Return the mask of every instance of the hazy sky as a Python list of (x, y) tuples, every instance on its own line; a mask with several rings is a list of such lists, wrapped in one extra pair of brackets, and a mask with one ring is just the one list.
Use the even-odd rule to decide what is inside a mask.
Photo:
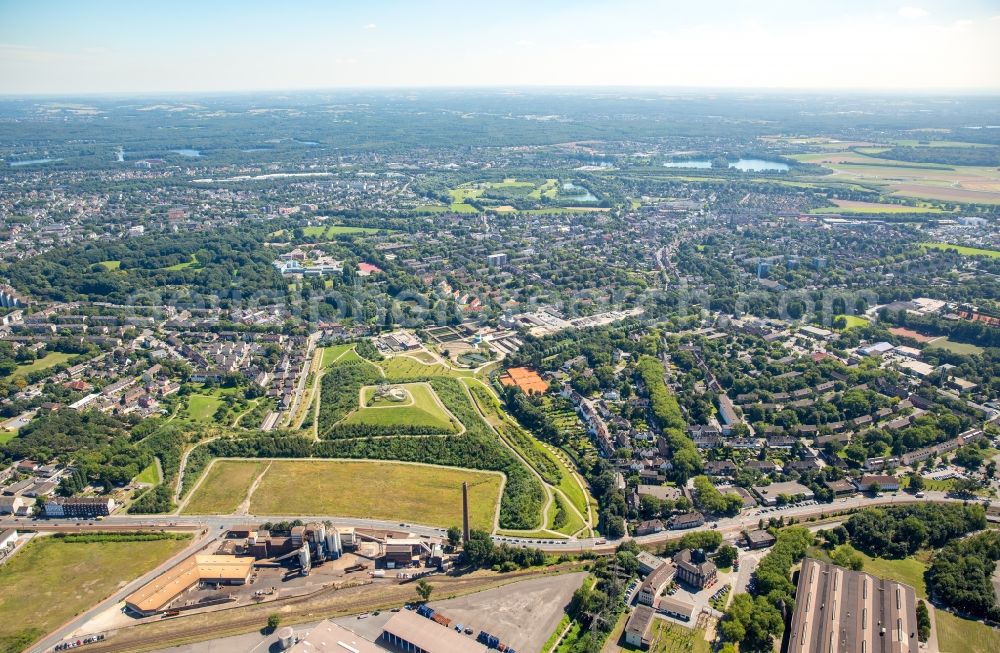
[(226, 1), (150, 0), (100, 1), (0, 0), (0, 94), (250, 90), (379, 86), (620, 85), (723, 87), (1000, 90), (1000, 0), (967, 0), (895, 2), (880, 0), (523, 0), (450, 2), (433, 0)]

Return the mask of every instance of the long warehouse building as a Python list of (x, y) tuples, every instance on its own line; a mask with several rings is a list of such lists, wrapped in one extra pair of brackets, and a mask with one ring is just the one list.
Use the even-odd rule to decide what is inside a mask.
[(862, 572), (856, 572), (834, 565), (807, 558), (803, 563), (799, 578), (787, 653), (917, 653), (919, 649), (917, 633), (916, 598), (912, 587), (890, 580), (883, 580)]
[(252, 571), (254, 561), (253, 557), (239, 557), (228, 555), (195, 554), (190, 556), (162, 574), (154, 578), (127, 597), (125, 601), (128, 609), (143, 616), (149, 616), (163, 610), (186, 590), (198, 583), (203, 582), (232, 585), (241, 585), (246, 583)]
[(404, 610), (397, 613), (385, 624), (381, 638), (383, 642), (407, 653), (488, 653), (488, 647), (479, 643), (472, 637), (460, 634), (449, 628), (409, 610)]

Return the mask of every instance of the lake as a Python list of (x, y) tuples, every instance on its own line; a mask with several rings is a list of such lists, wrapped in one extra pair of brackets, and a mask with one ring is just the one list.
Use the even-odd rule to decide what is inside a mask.
[(176, 149), (171, 151), (178, 154), (182, 156), (194, 158), (202, 156), (201, 151), (194, 149)]
[(712, 164), (710, 160), (683, 160), (679, 161), (671, 161), (662, 163), (663, 167), (674, 168), (687, 168), (708, 169), (712, 167)]
[(781, 171), (788, 171), (789, 167), (786, 163), (756, 159), (741, 159), (734, 163), (729, 164), (729, 168), (735, 168), (741, 171), (748, 172)]
[(591, 193), (587, 188), (575, 185), (571, 182), (564, 182), (562, 185), (563, 190), (568, 191), (579, 190), (578, 194), (567, 193), (569, 199), (575, 202), (597, 202), (598, 198)]
[[(789, 166), (781, 162), (756, 159), (739, 159), (738, 161), (729, 164), (729, 168), (733, 168), (745, 172), (785, 171), (789, 170)], [(673, 168), (708, 169), (712, 168), (712, 161), (703, 159), (694, 159), (692, 160), (671, 161), (662, 163), (662, 167)]]
[(13, 167), (30, 165), (43, 164), (54, 162), (62, 161), (62, 158), (45, 158), (41, 159), (18, 161), (9, 162), (9, 165)]

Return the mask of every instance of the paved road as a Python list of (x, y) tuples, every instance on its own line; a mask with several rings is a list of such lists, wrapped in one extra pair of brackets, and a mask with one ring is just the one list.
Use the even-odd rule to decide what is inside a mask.
[[(333, 517), (326, 515), (236, 515), (214, 516), (158, 515), (114, 515), (99, 521), (76, 520), (16, 519), (9, 516), (0, 519), (0, 528), (18, 527), (24, 530), (56, 530), (78, 526), (82, 529), (97, 530), (112, 528), (166, 528), (173, 527), (206, 528), (212, 533), (238, 524), (298, 520), (319, 522), (330, 521), (335, 525), (377, 530), (402, 530), (423, 536), (443, 536), (447, 529), (427, 525), (368, 519)], [(670, 530), (650, 535), (627, 538), (644, 545), (653, 545), (677, 538), (687, 532), (698, 530), (717, 530), (725, 536), (738, 534), (742, 530), (756, 528), (759, 519), (794, 517), (799, 520), (865, 507), (927, 501), (950, 502), (963, 502), (963, 499), (950, 497), (941, 492), (926, 492), (926, 497), (918, 498), (906, 493), (888, 494), (882, 497), (856, 496), (838, 500), (833, 503), (781, 508), (772, 512), (758, 514), (758, 510), (746, 511), (739, 516), (719, 519), (685, 531)], [(553, 552), (571, 552), (589, 550), (604, 552), (613, 550), (620, 542), (594, 538), (555, 540), (494, 536), (495, 540), (518, 546), (527, 546)], [(989, 504), (1000, 509), (1000, 499), (990, 499)]]

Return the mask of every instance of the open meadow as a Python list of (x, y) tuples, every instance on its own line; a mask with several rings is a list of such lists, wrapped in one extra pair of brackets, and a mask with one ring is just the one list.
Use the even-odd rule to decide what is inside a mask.
[(370, 386), (362, 388), (359, 408), (347, 416), (342, 423), (347, 424), (368, 424), (384, 426), (395, 426), (408, 425), (458, 431), (460, 427), (458, 420), (449, 414), (430, 386), (425, 383), (409, 383), (390, 386), (399, 389), (402, 399), (398, 403), (377, 395), (377, 388)]
[(991, 258), (1000, 258), (1000, 251), (963, 246), (946, 243), (934, 243), (928, 242), (919, 244), (925, 249), (950, 250), (955, 250), (960, 254), (966, 256), (985, 256)]
[(25, 650), (29, 644), (110, 595), (122, 585), (142, 575), (185, 547), (189, 540), (172, 538), (149, 541), (119, 541), (76, 542), (53, 537), (38, 537), (0, 568), (0, 651), (5, 653)]
[(253, 482), (265, 468), (267, 463), (263, 461), (247, 461), (217, 460), (211, 467), (200, 485), (181, 512), (185, 514), (230, 514), (235, 512), (245, 498)]
[(462, 518), (462, 482), (467, 481), (469, 485), (471, 525), (476, 528), (492, 531), (502, 482), (501, 474), (415, 464), (373, 461), (305, 460), (274, 460), (251, 499), (250, 513), (264, 515), (331, 515), (417, 523), (442, 527), (460, 525)]
[(50, 352), (30, 363), (18, 365), (16, 369), (12, 372), (11, 377), (16, 378), (23, 377), (33, 372), (50, 368), (60, 364), (66, 363), (76, 355), (59, 352)]
[(933, 618), (937, 629), (939, 649), (941, 653), (994, 653), (1000, 650), (1000, 631), (986, 625), (979, 621), (964, 619), (944, 610), (935, 610)]

